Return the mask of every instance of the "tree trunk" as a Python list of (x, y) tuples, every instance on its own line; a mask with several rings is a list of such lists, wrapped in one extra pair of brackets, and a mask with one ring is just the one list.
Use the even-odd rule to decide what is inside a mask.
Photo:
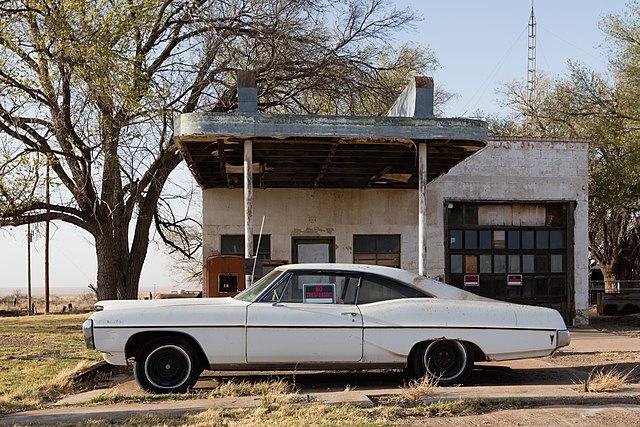
[[(136, 299), (138, 296), (139, 278), (139, 274), (135, 275), (128, 274), (130, 257), (127, 239), (113, 238), (110, 236), (103, 236), (96, 239), (97, 275), (97, 291), (99, 300), (114, 299)], [(139, 260), (138, 258), (137, 262), (142, 264), (145, 259)], [(141, 271), (141, 267), (135, 270)]]
[(612, 265), (601, 265), (601, 270), (603, 275), (605, 288), (605, 293), (616, 293), (618, 292), (616, 272), (616, 266)]

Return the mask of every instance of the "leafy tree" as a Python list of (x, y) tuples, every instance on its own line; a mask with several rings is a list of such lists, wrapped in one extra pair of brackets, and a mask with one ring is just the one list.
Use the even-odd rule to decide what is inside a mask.
[[(261, 112), (370, 112), (373, 98), (388, 102), (397, 88), (397, 78), (436, 64), (430, 51), (412, 48), (393, 50), (387, 42), (395, 32), (409, 28), (417, 19), (410, 11), (394, 9), (386, 0), (39, 0), (0, 0), (0, 190), (0, 226), (16, 226), (48, 220), (66, 221), (88, 232), (94, 239), (98, 266), (97, 289), (99, 299), (135, 298), (149, 242), (150, 228), (176, 224), (158, 210), (169, 175), (183, 159), (172, 139), (172, 114), (197, 110), (232, 111), (236, 108), (235, 70), (253, 68), (257, 73)], [(49, 204), (42, 195), (43, 165), (49, 163), (54, 190)], [(333, 102), (348, 93), (347, 104)]]

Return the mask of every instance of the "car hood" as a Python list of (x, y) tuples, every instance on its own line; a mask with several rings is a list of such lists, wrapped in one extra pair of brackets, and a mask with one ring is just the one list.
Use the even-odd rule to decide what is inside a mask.
[(112, 310), (117, 309), (123, 310), (132, 309), (136, 310), (139, 309), (165, 308), (170, 307), (191, 307), (204, 306), (208, 307), (236, 305), (243, 305), (241, 302), (229, 297), (223, 297), (219, 298), (175, 298), (165, 299), (143, 300), (105, 300), (95, 303), (96, 311)]

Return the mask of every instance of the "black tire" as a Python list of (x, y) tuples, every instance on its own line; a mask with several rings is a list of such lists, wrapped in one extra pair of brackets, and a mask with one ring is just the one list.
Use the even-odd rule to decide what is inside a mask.
[(201, 364), (193, 347), (184, 339), (177, 337), (155, 338), (142, 346), (135, 356), (134, 369), (134, 376), (137, 382), (144, 390), (155, 393), (182, 393), (194, 386), (202, 370)]
[(464, 383), (469, 377), (472, 371), (473, 365), (473, 353), (465, 344), (455, 340), (437, 340), (425, 344), (420, 347), (416, 353), (414, 366), (416, 373), (420, 376), (428, 375), (438, 380), (439, 385), (445, 386)]

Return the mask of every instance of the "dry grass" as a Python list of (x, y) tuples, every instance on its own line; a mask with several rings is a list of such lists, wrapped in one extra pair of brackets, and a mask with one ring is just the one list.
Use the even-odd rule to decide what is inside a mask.
[(221, 384), (209, 393), (209, 397), (228, 397), (251, 396), (282, 396), (292, 394), (296, 392), (295, 386), (286, 380), (280, 379), (275, 380), (261, 381), (254, 382), (243, 380), (240, 381), (232, 380), (227, 381)]
[(438, 379), (427, 375), (424, 375), (423, 377), (411, 380), (407, 386), (401, 388), (398, 394), (386, 396), (382, 401), (389, 404), (407, 405), (424, 404), (424, 398), (433, 394), (438, 386)]
[(55, 400), (64, 395), (82, 389), (83, 385), (73, 384), (72, 375), (86, 365), (101, 360), (100, 353), (85, 349), (80, 326), (88, 314), (81, 315), (56, 315), (0, 318), (0, 383), (0, 413), (4, 413), (41, 406)]
[(138, 426), (176, 426), (189, 427), (228, 426), (251, 427), (255, 426), (274, 427), (297, 427), (316, 426), (320, 427), (347, 426), (351, 427), (378, 426), (390, 426), (397, 425), (398, 419), (394, 416), (389, 416), (378, 408), (360, 408), (346, 404), (337, 405), (319, 404), (292, 404), (244, 409), (211, 409), (201, 413), (176, 416), (166, 415), (146, 415), (136, 416), (120, 423), (113, 420), (91, 420), (76, 425), (96, 427), (120, 425), (129, 427)]
[(229, 380), (219, 385), (214, 389), (210, 391), (192, 391), (188, 393), (177, 393), (159, 394), (145, 393), (130, 395), (125, 395), (120, 393), (108, 391), (91, 399), (87, 404), (147, 403), (161, 401), (171, 401), (201, 399), (207, 399), (225, 397), (258, 396), (262, 397), (262, 405), (268, 405), (290, 403), (300, 398), (296, 395), (296, 389), (292, 384), (282, 379), (252, 382), (245, 380)]
[(429, 425), (429, 418), (478, 414), (503, 409), (519, 409), (528, 406), (522, 402), (515, 400), (488, 402), (472, 400), (455, 400), (411, 407), (392, 405), (381, 405), (370, 408), (363, 408), (348, 404), (331, 405), (322, 403), (302, 404), (263, 405), (257, 408), (223, 409), (212, 409), (195, 414), (171, 415), (140, 415), (118, 422), (114, 420), (91, 420), (74, 425), (89, 427), (116, 426), (146, 426), (150, 425), (163, 426), (199, 427), (210, 426), (263, 426), (267, 427), (338, 426), (391, 426), (411, 424), (416, 425), (420, 424)]
[(602, 369), (597, 370), (594, 367), (585, 381), (581, 383), (581, 389), (585, 392), (596, 393), (616, 391), (628, 383), (629, 376), (633, 373), (633, 369), (625, 373), (621, 372), (614, 368), (609, 368), (608, 370)]

